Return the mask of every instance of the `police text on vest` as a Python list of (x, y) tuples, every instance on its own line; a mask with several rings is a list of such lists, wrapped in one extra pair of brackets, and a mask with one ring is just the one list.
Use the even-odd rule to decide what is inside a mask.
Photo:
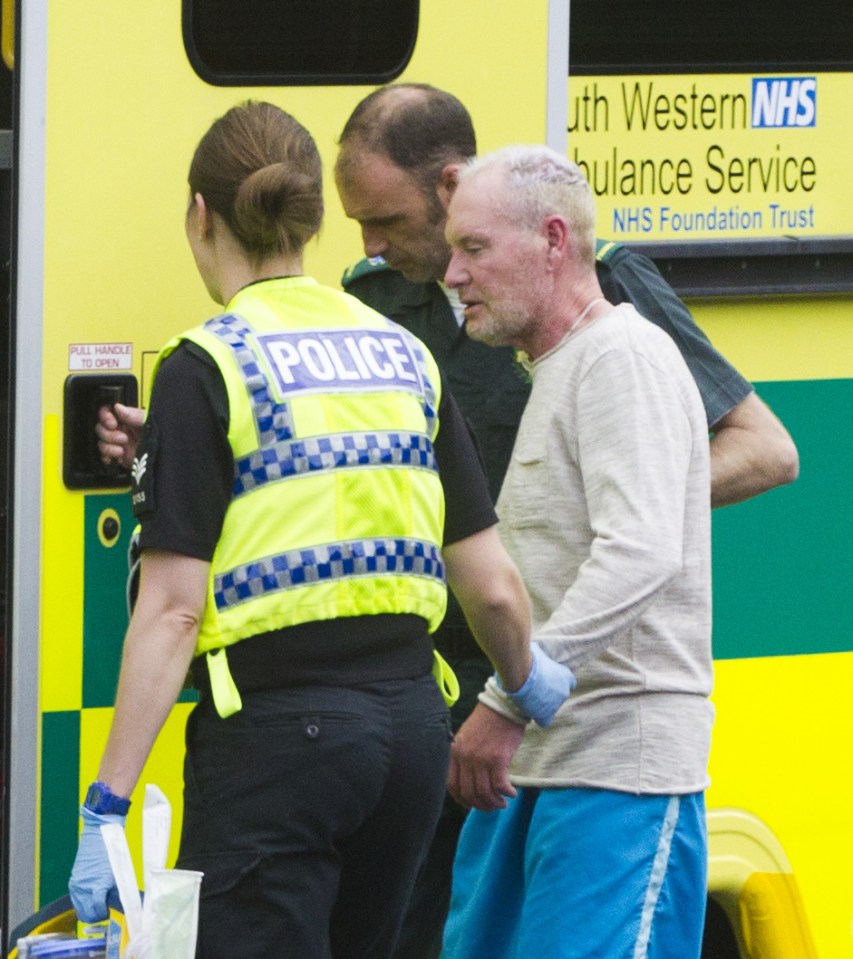
[(258, 340), (274, 372), (278, 386), (284, 393), (326, 391), (401, 390), (419, 393), (421, 386), (418, 362), (405, 335), (395, 330), (372, 330), (348, 329), (293, 333), (281, 332), (259, 335)]

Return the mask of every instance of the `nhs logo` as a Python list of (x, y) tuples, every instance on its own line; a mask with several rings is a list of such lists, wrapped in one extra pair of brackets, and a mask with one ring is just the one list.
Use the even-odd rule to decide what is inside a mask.
[(816, 78), (812, 77), (752, 78), (752, 128), (805, 127), (814, 127), (816, 119)]

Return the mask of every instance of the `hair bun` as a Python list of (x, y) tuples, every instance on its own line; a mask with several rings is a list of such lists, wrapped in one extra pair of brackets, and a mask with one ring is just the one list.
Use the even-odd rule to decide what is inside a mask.
[(323, 213), (321, 160), (315, 144), (309, 133), (293, 117), (271, 104), (250, 101), (233, 108), (212, 126), (197, 148), (190, 171), (190, 191), (202, 193), (211, 208), (222, 217), (246, 251), (259, 257), (300, 252), (309, 239), (318, 231)]

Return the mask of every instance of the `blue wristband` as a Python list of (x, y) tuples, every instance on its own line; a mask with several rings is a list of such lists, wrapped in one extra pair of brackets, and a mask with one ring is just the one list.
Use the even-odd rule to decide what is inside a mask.
[(101, 815), (115, 815), (126, 816), (132, 801), (128, 798), (116, 796), (104, 782), (96, 781), (89, 786), (83, 806), (94, 813)]

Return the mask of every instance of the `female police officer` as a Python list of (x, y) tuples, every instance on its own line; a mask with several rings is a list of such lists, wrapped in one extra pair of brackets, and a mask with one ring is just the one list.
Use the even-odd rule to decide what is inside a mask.
[(494, 511), (467, 431), (429, 353), (415, 338), (361, 303), (302, 275), (302, 250), (322, 221), (321, 164), (313, 139), (291, 116), (268, 104), (247, 102), (218, 119), (199, 144), (191, 166), (186, 233), (202, 280), (226, 312), (169, 342), (158, 359), (146, 423), (134, 464), (133, 499), (142, 552), (139, 594), (125, 642), (114, 720), (98, 774), (82, 808), (84, 827), (69, 889), (80, 917), (91, 922), (105, 915), (105, 898), (113, 884), (98, 827), (104, 820), (122, 819), (148, 754), (190, 667), (201, 697), (188, 722), (183, 830), (178, 865), (204, 871), (198, 950), (202, 956), (362, 957), (390, 955), (407, 895), (441, 806), (450, 747), (446, 711), (432, 674), (433, 652), (429, 635), (444, 615), (445, 573), (518, 709), (545, 724), (570, 692), (572, 677), (529, 646), (529, 605), (519, 578), (497, 540)]

